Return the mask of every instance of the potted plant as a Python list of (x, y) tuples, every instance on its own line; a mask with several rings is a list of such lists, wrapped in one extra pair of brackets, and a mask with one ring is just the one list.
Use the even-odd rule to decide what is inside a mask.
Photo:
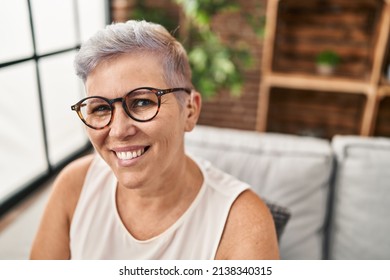
[[(227, 89), (233, 97), (241, 94), (244, 81), (243, 72), (253, 65), (253, 59), (249, 46), (243, 40), (239, 44), (233, 45), (223, 41), (220, 35), (212, 29), (212, 18), (219, 13), (228, 12), (240, 12), (240, 6), (234, 1), (208, 0), (199, 0), (195, 1), (183, 0), (172, 0), (180, 11), (178, 19), (171, 15), (171, 10), (165, 10), (160, 7), (150, 5), (151, 1), (143, 0), (136, 0), (130, 13), (129, 17), (135, 19), (144, 19), (162, 24), (176, 36), (183, 44), (188, 54), (193, 76), (193, 81), (199, 91), (205, 98), (214, 96), (221, 90)], [(265, 19), (258, 19), (251, 15), (244, 15), (253, 31), (261, 35), (264, 29)]]
[(339, 55), (335, 52), (330, 50), (326, 50), (321, 52), (317, 55), (316, 60), (317, 72), (320, 74), (325, 75), (329, 75), (333, 74), (336, 67), (339, 63), (340, 59)]

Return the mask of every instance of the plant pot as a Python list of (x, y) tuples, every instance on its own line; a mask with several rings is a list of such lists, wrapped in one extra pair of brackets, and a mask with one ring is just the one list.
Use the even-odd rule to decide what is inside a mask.
[(335, 67), (335, 66), (327, 64), (318, 64), (316, 65), (317, 67), (317, 72), (321, 75), (332, 75), (334, 73)]

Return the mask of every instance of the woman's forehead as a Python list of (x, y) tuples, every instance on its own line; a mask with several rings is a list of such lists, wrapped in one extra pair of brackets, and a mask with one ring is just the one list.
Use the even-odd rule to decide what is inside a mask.
[(95, 95), (101, 95), (110, 92), (116, 96), (130, 91), (136, 88), (143, 87), (166, 88), (167, 86), (164, 77), (163, 68), (161, 64), (154, 56), (143, 56), (131, 54), (121, 55), (102, 62), (88, 75), (85, 85), (88, 96)]

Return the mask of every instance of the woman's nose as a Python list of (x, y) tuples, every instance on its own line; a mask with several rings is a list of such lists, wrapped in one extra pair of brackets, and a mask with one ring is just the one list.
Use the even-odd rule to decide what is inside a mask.
[(110, 136), (121, 139), (130, 136), (134, 135), (136, 133), (135, 120), (129, 117), (122, 106), (122, 104), (118, 102), (119, 103), (113, 104), (114, 108), (112, 112), (112, 117), (111, 122), (109, 126), (110, 131), (109, 134)]

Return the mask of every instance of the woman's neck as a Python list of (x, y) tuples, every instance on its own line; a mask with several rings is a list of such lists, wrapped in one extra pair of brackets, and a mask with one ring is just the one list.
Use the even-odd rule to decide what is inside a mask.
[(156, 178), (155, 185), (145, 185), (140, 188), (134, 189), (128, 189), (124, 187), (118, 186), (116, 199), (118, 211), (126, 227), (133, 236), (142, 239), (149, 238), (160, 233), (169, 227), (180, 218), (190, 206), (195, 199), (203, 183), (203, 176), (201, 171), (195, 162), (186, 155), (180, 165), (171, 173), (164, 174), (164, 178)]

